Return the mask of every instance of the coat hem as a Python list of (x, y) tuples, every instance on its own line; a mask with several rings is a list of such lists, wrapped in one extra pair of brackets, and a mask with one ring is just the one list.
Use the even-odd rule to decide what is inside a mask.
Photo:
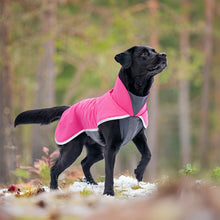
[[(84, 132), (91, 131), (98, 131), (98, 128), (95, 128), (91, 129), (84, 129), (75, 134), (71, 137), (66, 140), (61, 142), (59, 141), (57, 141), (56, 137), (55, 140), (56, 144), (61, 145), (63, 145), (71, 141), (78, 136)], [(119, 116), (107, 118), (102, 120), (97, 123), (97, 127), (98, 126), (105, 122), (119, 119), (123, 119), (128, 117), (132, 117), (129, 115), (122, 115), (124, 116)], [(143, 125), (145, 126), (145, 124), (142, 118), (141, 117)], [(139, 115), (138, 117), (140, 117)]]

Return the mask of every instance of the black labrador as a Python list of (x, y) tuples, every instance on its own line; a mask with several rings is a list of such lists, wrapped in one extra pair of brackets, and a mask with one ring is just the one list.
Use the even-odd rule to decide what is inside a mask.
[[(133, 134), (128, 141), (132, 140), (141, 154), (141, 159), (135, 171), (135, 175), (138, 181), (142, 181), (143, 175), (146, 167), (150, 160), (151, 156), (144, 130), (145, 130), (140, 118), (133, 120), (135, 117), (129, 117), (132, 123), (128, 122), (123, 119), (117, 119), (104, 122), (98, 125), (98, 132), (103, 144), (98, 143), (85, 132), (79, 133), (81, 134), (67, 143), (62, 145), (58, 145), (60, 152), (59, 158), (51, 169), (51, 178), (50, 189), (58, 189), (58, 176), (76, 160), (81, 153), (84, 145), (87, 151), (87, 156), (83, 159), (81, 163), (84, 174), (87, 181), (92, 184), (96, 184), (90, 172), (90, 169), (93, 164), (105, 158), (105, 183), (104, 194), (114, 196), (113, 181), (114, 166), (116, 155), (123, 143), (124, 133), (131, 133)], [(135, 46), (115, 56), (115, 60), (121, 64), (121, 68), (119, 73), (119, 77), (126, 89), (133, 98), (133, 100), (148, 96), (149, 92), (154, 80), (154, 76), (163, 71), (167, 66), (167, 59), (165, 53), (159, 53), (153, 48), (146, 46)], [(62, 115), (70, 106), (57, 106), (59, 107), (31, 110), (19, 114), (15, 120), (15, 126), (22, 124), (38, 123), (43, 124), (47, 124), (60, 119)], [(121, 125), (125, 125), (126, 129)], [(134, 127), (138, 127), (138, 129), (134, 129)]]

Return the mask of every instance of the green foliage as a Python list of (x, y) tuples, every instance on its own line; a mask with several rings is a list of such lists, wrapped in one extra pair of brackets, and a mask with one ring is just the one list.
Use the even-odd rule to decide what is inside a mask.
[(198, 173), (198, 170), (196, 168), (192, 167), (193, 166), (189, 163), (185, 165), (187, 166), (183, 169), (179, 170), (179, 173), (184, 175), (191, 176), (189, 175), (194, 175)]
[(59, 75), (57, 75), (56, 80), (56, 95), (57, 101), (58, 103), (62, 103), (64, 94), (65, 94), (66, 90), (70, 85), (71, 81), (70, 79), (74, 76), (75, 72), (75, 66), (74, 66), (71, 64), (65, 62), (61, 62), (59, 66), (60, 70)]
[(13, 176), (14, 175), (18, 178), (18, 182), (20, 182), (20, 183), (27, 180), (30, 176), (30, 173), (26, 170), (18, 168), (13, 172)]
[(49, 149), (45, 147), (41, 150), (43, 151), (45, 155), (40, 159), (34, 162), (34, 166), (33, 167), (29, 166), (24, 166), (18, 167), (14, 173), (12, 174), (18, 178), (19, 182), (26, 181), (35, 178), (37, 178), (41, 180), (43, 184), (48, 185), (50, 181), (50, 165), (49, 167), (50, 162), (49, 153)]
[(160, 84), (166, 84), (175, 78), (176, 78), (176, 75), (174, 75), (175, 71), (176, 61), (177, 63), (176, 54), (177, 52), (173, 49), (171, 48), (167, 48), (169, 49), (161, 49), (165, 51), (166, 51), (168, 59), (169, 59), (168, 62), (168, 68), (162, 72), (163, 73), (158, 76), (158, 81), (159, 79)]
[(219, 182), (220, 184), (220, 167), (216, 167), (212, 172), (212, 176), (213, 180)]
[(220, 167), (218, 166), (212, 170), (205, 170), (207, 171), (197, 169), (194, 167), (189, 163), (188, 163), (184, 169), (179, 170), (179, 173), (182, 175), (190, 176), (199, 177), (204, 180), (207, 181), (212, 181), (216, 183), (220, 183)]
[(50, 167), (45, 162), (41, 162), (39, 166), (40, 171), (39, 174), (40, 179), (46, 184), (48, 185), (50, 180)]

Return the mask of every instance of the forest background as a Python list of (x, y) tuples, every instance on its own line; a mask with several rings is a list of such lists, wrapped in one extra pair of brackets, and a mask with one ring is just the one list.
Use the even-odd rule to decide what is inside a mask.
[[(154, 180), (160, 176), (175, 173), (189, 162), (199, 169), (208, 170), (220, 165), (220, 96), (220, 0), (125, 0), (121, 1), (113, 0), (0, 0), (0, 143), (0, 183), (6, 183), (10, 180), (11, 172), (21, 165), (30, 166), (37, 159), (41, 159), (43, 147), (48, 147), (51, 153), (56, 149), (54, 138), (55, 123), (49, 126), (27, 125), (14, 128), (13, 121), (16, 115), (24, 110), (62, 105), (71, 105), (82, 99), (101, 95), (113, 87), (120, 67), (114, 60), (115, 55), (134, 45), (150, 45), (158, 51), (167, 53), (169, 67), (158, 76), (151, 91), (150, 99), (148, 103), (149, 111), (148, 141), (152, 154), (152, 159), (146, 171), (145, 179)], [(116, 162), (116, 173), (132, 173), (140, 158), (139, 153), (132, 143), (121, 149)], [(100, 162), (92, 169), (98, 175), (104, 174), (104, 163)]]

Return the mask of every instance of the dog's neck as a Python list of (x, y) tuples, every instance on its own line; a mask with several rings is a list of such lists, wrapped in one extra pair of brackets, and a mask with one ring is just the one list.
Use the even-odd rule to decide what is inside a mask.
[(127, 90), (137, 96), (146, 96), (150, 93), (149, 92), (154, 80), (154, 78), (153, 76), (149, 77), (145, 75), (141, 75), (134, 77), (132, 77), (131, 70), (129, 69), (124, 69), (123, 66), (120, 70), (119, 75), (119, 77), (125, 86)]
[(148, 97), (148, 95), (144, 96), (138, 96), (132, 93), (128, 90), (127, 89), (122, 81), (119, 76), (118, 76), (113, 89), (110, 90), (109, 93), (112, 99), (120, 108), (118, 109), (123, 109), (127, 114), (124, 115), (136, 116), (145, 112), (146, 112), (147, 108), (146, 104)]

